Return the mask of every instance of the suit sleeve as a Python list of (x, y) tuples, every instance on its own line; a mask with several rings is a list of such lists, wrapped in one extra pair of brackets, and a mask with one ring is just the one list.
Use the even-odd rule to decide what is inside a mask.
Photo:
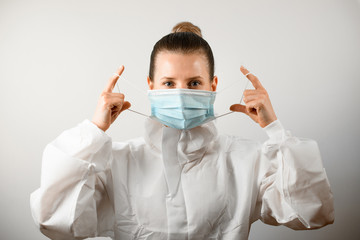
[(108, 236), (113, 237), (114, 213), (112, 199), (112, 178), (109, 166), (112, 159), (112, 142), (110, 137), (88, 120), (85, 120), (77, 126), (71, 129), (65, 131), (51, 143), (47, 145), (43, 153), (40, 188), (33, 192), (30, 197), (30, 202), (32, 214), (35, 221), (42, 233), (52, 239), (80, 239), (97, 236)]
[(272, 225), (284, 225), (295, 230), (320, 228), (328, 224), (333, 223), (334, 219), (333, 197), (325, 170), (323, 166), (318, 146), (316, 142), (312, 140), (293, 137), (290, 133), (284, 130), (278, 119), (265, 128), (270, 139), (261, 146), (260, 156), (261, 168), (263, 172), (260, 176), (259, 181), (258, 209), (260, 210), (260, 219), (265, 223)]

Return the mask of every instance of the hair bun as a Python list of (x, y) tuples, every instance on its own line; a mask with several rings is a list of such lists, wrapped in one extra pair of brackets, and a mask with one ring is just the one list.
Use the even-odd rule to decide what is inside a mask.
[(180, 22), (173, 27), (172, 32), (172, 33), (183, 32), (191, 32), (201, 37), (202, 37), (202, 35), (201, 31), (199, 27), (194, 25), (190, 22)]

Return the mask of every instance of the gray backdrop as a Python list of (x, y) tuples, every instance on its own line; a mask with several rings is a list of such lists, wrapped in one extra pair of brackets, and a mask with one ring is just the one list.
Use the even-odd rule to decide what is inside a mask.
[[(319, 145), (335, 199), (335, 223), (319, 230), (309, 231), (295, 231), (282, 227), (267, 226), (259, 221), (253, 224), (249, 239), (327, 239), (359, 239), (359, 204), (360, 136), (359, 132), (360, 40), (360, 2), (353, 0), (299, 0), (195, 1), (191, 0), (173, 1), (72, 1), (0, 0), (0, 162), (0, 210), (1, 216), (0, 239), (46, 239), (37, 229), (32, 219), (29, 207), (29, 196), (40, 184), (41, 155), (45, 145), (66, 129), (74, 126), (86, 118), (91, 119), (100, 93), (108, 79), (120, 64), (124, 64), (126, 69), (120, 85), (128, 100), (132, 102), (133, 109), (149, 114), (149, 105), (146, 95), (146, 82), (150, 53), (155, 42), (170, 31), (178, 21), (188, 20), (201, 27), (205, 38), (213, 48), (216, 62), (216, 73), (219, 78), (219, 89), (225, 89), (217, 98), (216, 111), (220, 114), (226, 112), (229, 106), (239, 100), (246, 80), (240, 73), (239, 67), (242, 63), (258, 76), (268, 91), (278, 117), (286, 128), (297, 136), (315, 139)], [(264, 141), (266, 136), (260, 127), (256, 126), (248, 117), (240, 113), (235, 113), (216, 121), (220, 132)], [(143, 133), (143, 117), (130, 112), (124, 112), (108, 132), (115, 142), (139, 136)]]

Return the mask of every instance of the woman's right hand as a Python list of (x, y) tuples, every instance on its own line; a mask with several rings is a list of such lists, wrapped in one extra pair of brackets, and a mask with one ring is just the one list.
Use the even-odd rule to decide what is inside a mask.
[(121, 66), (116, 72), (117, 75), (114, 74), (109, 80), (107, 85), (101, 94), (100, 98), (99, 98), (97, 106), (92, 121), (95, 125), (105, 132), (115, 120), (121, 112), (131, 107), (131, 105), (128, 101), (124, 101), (124, 94), (118, 93), (114, 93), (112, 92), (115, 86), (117, 81), (124, 70), (124, 66)]

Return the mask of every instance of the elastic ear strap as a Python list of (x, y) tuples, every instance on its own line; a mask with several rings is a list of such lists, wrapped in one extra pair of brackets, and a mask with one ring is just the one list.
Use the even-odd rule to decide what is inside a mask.
[(116, 83), (118, 90), (119, 94), (120, 93), (120, 89), (117, 81)]
[(235, 112), (231, 111), (217, 116), (215, 116), (213, 120), (217, 119), (224, 116), (228, 115)]
[[(230, 84), (224, 88), (217, 92), (217, 94), (219, 94), (225, 90), (231, 87), (235, 84), (236, 84), (237, 80), (234, 81)], [(242, 101), (244, 96), (244, 92), (247, 88), (248, 86), (249, 80), (247, 79), (245, 87), (243, 91), (243, 93), (240, 100), (240, 105)], [(251, 72), (250, 72), (244, 75), (247, 77), (250, 73), (251, 75)]]
[[(126, 80), (126, 79), (122, 79), (124, 80), (132, 87), (139, 92), (141, 92), (143, 95), (144, 91), (142, 90), (141, 90), (136, 86), (129, 81)], [(113, 76), (118, 76), (120, 79), (120, 75), (116, 73), (113, 73)], [(120, 89), (118, 85), (118, 81), (116, 84), (119, 92), (120, 94)]]
[(217, 94), (219, 94), (223, 92), (223, 91), (228, 89), (233, 86), (239, 81), (237, 80), (232, 81), (229, 85), (228, 85), (219, 91), (217, 91)]
[[(151, 117), (147, 115), (136, 111), (131, 109), (127, 109), (128, 111), (133, 112), (146, 117)], [(120, 93), (120, 89), (117, 81), (116, 84), (119, 94)], [(119, 77), (121, 76), (115, 73), (113, 74)]]
[[(235, 112), (231, 111), (217, 116), (215, 116), (214, 120), (224, 116), (228, 115)], [(246, 84), (242, 94), (240, 101), (240, 105), (242, 101), (244, 96), (244, 91), (247, 89), (249, 81), (248, 79), (246, 82)], [(245, 74), (246, 77), (248, 75), (251, 74), (250, 71), (249, 73)]]
[[(113, 76), (116, 76), (120, 78), (120, 75), (116, 73), (113, 73)], [(120, 93), (120, 89), (118, 85), (118, 82), (116, 82), (116, 83), (118, 90), (119, 94)]]
[(147, 115), (133, 110), (131, 109), (127, 109), (128, 111), (141, 115), (147, 117), (151, 117)]
[[(240, 105), (242, 101), (244, 96), (244, 92), (247, 88), (249, 81), (248, 79), (245, 86), (245, 87), (243, 91), (242, 96), (240, 100)], [(249, 72), (248, 74), (250, 74)], [(245, 76), (246, 76), (246, 75), (245, 74)]]

